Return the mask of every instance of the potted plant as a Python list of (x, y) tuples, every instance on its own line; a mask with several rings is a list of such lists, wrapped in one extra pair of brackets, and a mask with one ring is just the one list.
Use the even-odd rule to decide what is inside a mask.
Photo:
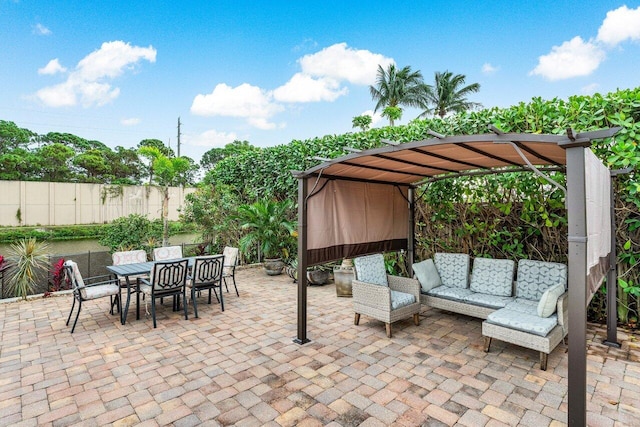
[(293, 208), (293, 202), (289, 200), (278, 202), (270, 200), (266, 200), (239, 206), (236, 217), (239, 221), (241, 229), (247, 233), (239, 240), (240, 249), (245, 253), (256, 245), (258, 250), (258, 260), (264, 259), (264, 266), (268, 275), (280, 275), (284, 267), (282, 256), (283, 250), (287, 250), (287, 245), (292, 239), (292, 235), (296, 228), (296, 223), (288, 218)]

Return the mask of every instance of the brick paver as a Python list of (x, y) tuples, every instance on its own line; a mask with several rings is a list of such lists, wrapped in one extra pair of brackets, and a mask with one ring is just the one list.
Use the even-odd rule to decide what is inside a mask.
[[(200, 300), (198, 320), (189, 306), (189, 321), (167, 304), (158, 308), (158, 329), (153, 329), (149, 315), (137, 320), (130, 313), (127, 325), (120, 325), (117, 316), (110, 316), (104, 300), (85, 303), (74, 335), (64, 323), (72, 301), (70, 295), (0, 305), (0, 425), (156, 425), (333, 426), (446, 426), (561, 426), (567, 423), (567, 353), (563, 343), (550, 355), (548, 372), (538, 370), (538, 353), (494, 340), (491, 353), (484, 354), (480, 320), (424, 308), (420, 327), (409, 319), (394, 324), (394, 337), (388, 340), (382, 323), (363, 316), (358, 327), (354, 325), (351, 298), (336, 298), (334, 285), (308, 288), (308, 335), (312, 342), (302, 346), (292, 343), (296, 330), (296, 287), (287, 276), (268, 277), (258, 268), (238, 270), (239, 299), (233, 292), (225, 294), (225, 312)], [(637, 403), (640, 399), (640, 348), (638, 337), (621, 330), (618, 336), (623, 348), (615, 350), (601, 344), (606, 332), (604, 327), (589, 324), (588, 389), (588, 418), (590, 425), (632, 426), (640, 417)]]

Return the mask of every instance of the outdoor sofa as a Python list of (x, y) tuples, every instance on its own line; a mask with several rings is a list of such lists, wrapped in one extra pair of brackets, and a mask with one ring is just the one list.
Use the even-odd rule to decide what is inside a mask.
[(485, 341), (485, 351), (489, 351), (492, 338), (539, 351), (541, 369), (546, 371), (548, 354), (564, 339), (568, 332), (567, 291), (567, 267), (563, 264), (523, 259), (518, 262), (516, 282), (514, 279), (515, 261), (503, 259), (474, 258), (472, 274), (469, 274), (472, 259), (466, 254), (436, 253), (433, 260), (426, 260), (414, 265), (414, 272), (421, 285), (420, 301), (422, 305), (484, 319), (482, 330)]

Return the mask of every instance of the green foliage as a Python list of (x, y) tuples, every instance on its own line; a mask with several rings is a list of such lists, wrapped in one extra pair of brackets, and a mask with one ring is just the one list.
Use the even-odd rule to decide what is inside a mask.
[(11, 245), (8, 259), (13, 265), (8, 278), (8, 285), (9, 293), (24, 299), (29, 295), (35, 293), (39, 277), (48, 271), (48, 260), (46, 252), (47, 248), (46, 244), (39, 242), (33, 238), (21, 240)]
[(402, 115), (403, 112), (401, 108), (396, 106), (388, 106), (383, 109), (382, 116), (388, 118), (390, 122), (390, 123), (392, 127), (394, 122), (400, 119), (401, 119)]
[(289, 219), (294, 207), (293, 201), (288, 200), (278, 202), (271, 200), (265, 200), (239, 206), (236, 218), (240, 224), (240, 228), (246, 232), (239, 242), (240, 249), (246, 254), (256, 247), (258, 248), (258, 261), (263, 254), (265, 258), (275, 258), (283, 256), (283, 250), (288, 252), (293, 243), (292, 234), (296, 228), (295, 222)]
[(372, 122), (372, 118), (369, 114), (365, 114), (363, 115), (354, 117), (352, 120), (352, 127), (356, 128), (357, 127), (364, 131), (368, 130)]
[(109, 247), (111, 252), (117, 252), (120, 248), (133, 249), (144, 249), (145, 243), (152, 238), (158, 240), (162, 238), (163, 230), (162, 222), (158, 220), (152, 221), (141, 215), (136, 214), (132, 214), (128, 216), (119, 218), (106, 226), (103, 234), (99, 241), (101, 245)]
[[(480, 104), (468, 101), (467, 98), (470, 94), (479, 92), (480, 88), (480, 84), (476, 83), (465, 86), (466, 75), (455, 74), (449, 71), (435, 73), (434, 86), (425, 92), (426, 97), (424, 106), (427, 110), (422, 114), (425, 116), (431, 113), (443, 117), (450, 112), (460, 113), (480, 106)], [(427, 108), (428, 106), (432, 106), (432, 108)]]

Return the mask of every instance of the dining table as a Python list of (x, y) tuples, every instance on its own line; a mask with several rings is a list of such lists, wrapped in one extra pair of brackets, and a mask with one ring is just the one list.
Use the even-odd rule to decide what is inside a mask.
[[(140, 292), (138, 285), (137, 277), (142, 276), (149, 275), (153, 268), (155, 261), (148, 261), (148, 262), (124, 264), (120, 265), (112, 265), (106, 266), (107, 270), (112, 274), (125, 279), (127, 295), (126, 303), (124, 307), (121, 306), (121, 323), (123, 326), (126, 322), (132, 292), (136, 293), (136, 320), (139, 320), (140, 316)], [(188, 257), (183, 259), (188, 259), (190, 269), (193, 265), (196, 257)], [(122, 292), (120, 292), (120, 301), (122, 306)], [(170, 260), (171, 261), (176, 261), (180, 259)], [(163, 260), (163, 262), (169, 261), (169, 260)], [(132, 280), (135, 276), (136, 280)], [(122, 291), (122, 286), (120, 288)]]

